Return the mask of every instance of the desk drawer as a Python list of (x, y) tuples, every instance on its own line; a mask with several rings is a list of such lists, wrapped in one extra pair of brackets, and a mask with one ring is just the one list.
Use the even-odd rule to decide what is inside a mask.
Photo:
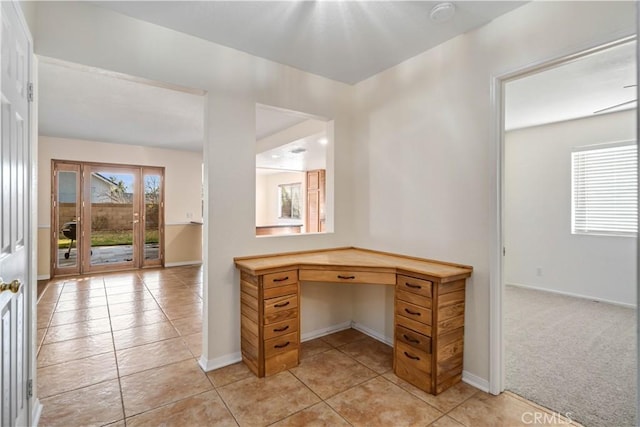
[(400, 300), (396, 300), (396, 314), (400, 315), (418, 322), (428, 325), (432, 325), (432, 313), (431, 309), (423, 307)]
[(293, 332), (297, 332), (298, 328), (298, 316), (285, 320), (281, 322), (270, 324), (263, 327), (263, 335), (264, 339), (270, 339), (278, 337)]
[(427, 280), (419, 279), (407, 276), (402, 275), (398, 275), (396, 285), (397, 283), (397, 289), (406, 291), (421, 295), (430, 298), (432, 294), (432, 282)]
[(276, 338), (265, 341), (264, 346), (265, 352), (265, 356), (267, 359), (274, 356), (278, 354), (287, 352), (291, 350), (298, 350), (298, 335), (297, 331)]
[(298, 270), (288, 270), (288, 271), (266, 274), (263, 277), (263, 285), (264, 289), (283, 286), (293, 284), (298, 282)]
[(428, 297), (418, 294), (410, 292), (405, 291), (400, 289), (396, 289), (396, 298), (403, 301), (427, 308), (432, 308), (432, 298)]
[(263, 293), (263, 297), (265, 300), (268, 299), (288, 295), (297, 294), (298, 290), (298, 282), (291, 284), (268, 288), (264, 288)]
[(265, 375), (269, 376), (297, 366), (299, 362), (299, 353), (298, 349), (294, 349), (276, 355), (265, 360)]
[(432, 342), (431, 338), (399, 325), (397, 325), (395, 331), (395, 336), (396, 340), (402, 341), (402, 342), (426, 353), (427, 354), (431, 354), (432, 352), (431, 346)]
[(326, 270), (308, 270), (300, 269), (299, 276), (301, 281), (333, 282), (342, 283), (354, 283), (377, 284), (394, 284), (396, 281), (396, 276), (394, 273), (378, 272), (354, 271)]
[(409, 346), (402, 342), (396, 340), (396, 356), (396, 362), (401, 361), (419, 371), (429, 374), (431, 373), (431, 355), (424, 352), (413, 347)]
[(417, 332), (428, 337), (432, 337), (432, 330), (431, 326), (405, 317), (400, 315), (396, 315), (396, 324)]
[[(396, 351), (396, 357), (394, 373), (400, 378), (429, 393), (431, 392), (431, 375), (418, 367), (414, 360), (406, 357), (403, 352)], [(411, 353), (407, 352), (409, 354), (413, 356)]]

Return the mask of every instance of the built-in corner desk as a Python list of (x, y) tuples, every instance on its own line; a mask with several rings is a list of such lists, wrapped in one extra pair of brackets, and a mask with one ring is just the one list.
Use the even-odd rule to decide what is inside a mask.
[(472, 272), (473, 267), (357, 248), (338, 248), (334, 249), (234, 258), (235, 264), (240, 271), (241, 301), (241, 348), (243, 361), (260, 378), (297, 366), (300, 359), (300, 281), (321, 282), (395, 285), (394, 346), (393, 367), (395, 374), (427, 392), (438, 394), (461, 380), (463, 360), (465, 291), (465, 282)]

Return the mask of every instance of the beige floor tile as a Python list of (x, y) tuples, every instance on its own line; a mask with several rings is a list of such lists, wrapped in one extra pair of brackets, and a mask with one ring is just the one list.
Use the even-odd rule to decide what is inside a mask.
[(67, 311), (85, 309), (94, 307), (107, 306), (107, 300), (105, 296), (99, 296), (97, 297), (92, 297), (84, 299), (73, 299), (71, 300), (59, 301), (56, 307), (56, 312), (60, 312)]
[(37, 329), (37, 346), (38, 346), (42, 345), (47, 329), (45, 328), (40, 328), (42, 329)]
[(171, 321), (174, 326), (180, 335), (190, 335), (195, 333), (202, 332), (202, 317), (200, 313), (199, 315), (175, 319)]
[(320, 353), (333, 349), (333, 347), (326, 342), (320, 338), (304, 342), (301, 345), (301, 352), (300, 356), (301, 360), (305, 359)]
[(181, 337), (195, 358), (200, 358), (202, 351), (202, 333), (198, 333), (189, 335)]
[(278, 374), (264, 378), (253, 377), (233, 383), (218, 389), (220, 395), (240, 425), (261, 426), (271, 424), (310, 406), (321, 400), (307, 388), (287, 370)]
[(50, 321), (55, 309), (55, 303), (49, 304), (40, 304), (40, 302), (37, 306), (37, 328), (45, 328), (49, 326)]
[(109, 314), (107, 305), (85, 309), (57, 312), (52, 315), (50, 326), (57, 326), (66, 324), (82, 322), (91, 320), (107, 318)]
[(126, 427), (125, 425), (125, 421), (123, 420), (117, 422), (105, 425), (104, 427)]
[(135, 313), (140, 312), (151, 310), (159, 310), (160, 308), (157, 304), (154, 299), (142, 299), (144, 300), (132, 301), (123, 303), (115, 304), (109, 304), (109, 310), (111, 316), (116, 316)]
[(378, 374), (336, 349), (329, 351), (315, 355), (302, 361), (299, 366), (290, 370), (294, 375), (308, 386), (315, 393), (322, 398), (325, 399), (363, 382), (376, 376)]
[(132, 427), (153, 427), (157, 426), (170, 427), (199, 426), (237, 426), (236, 422), (218, 395), (215, 391), (209, 391), (144, 413), (127, 419), (127, 426)]
[(106, 288), (118, 286), (135, 286), (143, 283), (142, 279), (134, 275), (127, 273), (123, 274), (113, 275), (104, 275), (104, 282)]
[(145, 300), (154, 300), (153, 296), (146, 290), (142, 290), (140, 291), (132, 292), (128, 293), (110, 294), (107, 298), (109, 305), (116, 304)]
[(380, 374), (387, 372), (393, 369), (393, 347), (383, 343), (370, 337), (366, 337), (352, 343), (346, 344), (338, 349), (376, 372)]
[(158, 303), (162, 308), (169, 307), (176, 307), (193, 304), (197, 304), (202, 303), (202, 299), (190, 291), (188, 295), (172, 296), (156, 296), (155, 298)]
[(213, 387), (194, 359), (184, 361), (120, 378), (126, 417), (129, 417), (207, 391), (212, 390)]
[(346, 421), (325, 403), (321, 402), (317, 404), (288, 417), (272, 425), (274, 427), (320, 427), (324, 426), (329, 427), (350, 426), (350, 424)]
[(129, 375), (146, 370), (193, 358), (193, 356), (183, 341), (181, 337), (175, 338), (116, 351), (120, 376), (124, 376)]
[(178, 333), (170, 322), (165, 321), (128, 329), (113, 331), (113, 337), (116, 350), (119, 350), (132, 347), (151, 343), (177, 337)]
[(113, 343), (111, 333), (104, 333), (75, 339), (62, 341), (43, 345), (38, 356), (38, 367), (43, 367), (105, 353), (114, 351)]
[(55, 304), (58, 300), (62, 292), (63, 288), (62, 284), (59, 285), (49, 284), (43, 293), (38, 300), (38, 304)]
[(62, 291), (63, 294), (71, 292), (72, 293), (79, 291), (93, 289), (104, 289), (104, 281), (100, 278), (84, 278), (86, 279), (81, 279), (70, 281), (65, 282), (64, 287)]
[(104, 333), (111, 331), (110, 323), (108, 318), (103, 319), (97, 319), (84, 322), (80, 322), (66, 325), (62, 325), (49, 328), (44, 340), (44, 344), (66, 340)]
[(65, 301), (79, 300), (83, 300), (98, 297), (102, 297), (106, 296), (105, 291), (103, 287), (97, 287), (92, 289), (84, 290), (80, 290), (73, 292), (69, 292), (61, 294), (59, 300), (60, 302)]
[(384, 377), (427, 403), (446, 413), (474, 395), (480, 391), (476, 388), (462, 382), (455, 385), (436, 396), (425, 392), (402, 379), (398, 377), (392, 372), (387, 372)]
[(197, 314), (201, 314), (203, 309), (201, 301), (200, 303), (195, 303), (187, 304), (176, 306), (170, 306), (162, 308), (168, 318), (172, 320), (188, 317), (192, 317)]
[(39, 425), (44, 427), (51, 426), (67, 427), (72, 426), (100, 426), (122, 420), (124, 415), (118, 380), (111, 380), (51, 397), (42, 399), (43, 410)]
[(38, 397), (43, 398), (95, 384), (108, 380), (117, 378), (117, 373), (114, 353), (103, 354), (50, 366), (38, 369)]
[(368, 336), (354, 329), (347, 329), (320, 338), (334, 347), (338, 347), (347, 344), (352, 343), (358, 340), (363, 339)]
[(465, 427), (460, 423), (456, 421), (450, 417), (446, 415), (445, 415), (440, 418), (430, 425), (430, 427)]
[(164, 279), (161, 280), (150, 282), (145, 281), (145, 285), (150, 292), (155, 296), (173, 296), (182, 294), (188, 292), (189, 289), (177, 279)]
[(327, 404), (354, 426), (411, 426), (426, 425), (440, 417), (442, 413), (404, 390), (381, 377), (377, 377), (365, 383), (341, 393), (327, 400)]
[(162, 311), (159, 309), (131, 313), (122, 315), (115, 315), (111, 312), (111, 324), (114, 331), (133, 328), (167, 321), (168, 320)]
[(128, 284), (113, 285), (109, 286), (105, 289), (107, 296), (112, 296), (121, 294), (125, 294), (138, 292), (142, 292), (147, 290), (143, 283), (132, 283)]
[(483, 426), (502, 426), (507, 427), (531, 425), (527, 417), (536, 412), (541, 412), (539, 409), (529, 405), (520, 400), (508, 395), (504, 393), (498, 396), (493, 396), (486, 393), (480, 392), (475, 395), (447, 414), (452, 418), (464, 425), (468, 427)]
[(241, 380), (255, 376), (243, 362), (239, 362), (234, 364), (208, 372), (207, 375), (216, 387), (221, 387)]

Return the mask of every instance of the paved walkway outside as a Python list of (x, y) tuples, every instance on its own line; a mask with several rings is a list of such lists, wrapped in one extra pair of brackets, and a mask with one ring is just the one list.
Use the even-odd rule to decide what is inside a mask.
[[(115, 245), (113, 246), (98, 246), (92, 248), (91, 263), (93, 265), (119, 263), (131, 261), (133, 256), (133, 245)], [(69, 258), (65, 258), (68, 249), (58, 249), (58, 267), (72, 267), (76, 265), (77, 261), (77, 250), (74, 246), (71, 250)], [(159, 250), (158, 245), (154, 243), (145, 245), (145, 259), (157, 259), (159, 255)]]

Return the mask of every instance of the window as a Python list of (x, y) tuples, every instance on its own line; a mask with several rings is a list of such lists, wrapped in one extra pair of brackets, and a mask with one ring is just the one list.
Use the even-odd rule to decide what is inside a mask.
[(279, 190), (279, 217), (282, 219), (301, 219), (301, 183), (294, 183), (292, 184), (283, 184), (278, 186)]
[(584, 147), (576, 149), (572, 154), (572, 234), (591, 234), (626, 235), (633, 236), (637, 235), (638, 168), (637, 147), (636, 142), (626, 142), (597, 147)]

